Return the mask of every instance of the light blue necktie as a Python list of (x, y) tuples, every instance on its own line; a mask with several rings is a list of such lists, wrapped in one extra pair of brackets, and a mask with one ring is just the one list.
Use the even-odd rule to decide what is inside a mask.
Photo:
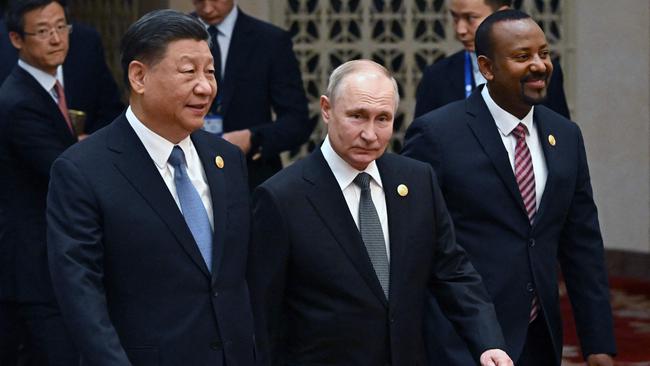
[(212, 231), (207, 213), (198, 192), (190, 180), (187, 172), (184, 151), (178, 146), (174, 146), (168, 161), (174, 169), (174, 181), (183, 216), (194, 238), (209, 271), (212, 269)]

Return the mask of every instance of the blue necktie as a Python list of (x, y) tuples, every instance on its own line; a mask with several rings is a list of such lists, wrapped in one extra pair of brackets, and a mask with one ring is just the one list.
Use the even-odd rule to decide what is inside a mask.
[(207, 213), (198, 192), (190, 180), (187, 172), (184, 151), (178, 146), (174, 146), (172, 151), (168, 160), (169, 164), (174, 168), (174, 181), (183, 216), (194, 238), (209, 271), (212, 271), (212, 231)]

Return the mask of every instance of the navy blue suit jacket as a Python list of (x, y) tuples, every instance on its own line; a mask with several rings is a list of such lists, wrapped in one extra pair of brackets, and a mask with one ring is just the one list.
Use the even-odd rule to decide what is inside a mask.
[[(455, 102), (416, 119), (407, 131), (403, 154), (431, 164), (435, 170), (457, 234), (458, 242), (469, 254), (472, 262), (482, 276), (494, 303), (512, 359), (516, 361), (520, 356), (526, 337), (533, 293), (537, 294), (553, 343), (558, 364), (561, 356), (562, 339), (558, 287), (558, 260), (561, 267), (573, 307), (583, 353), (615, 353), (608, 283), (604, 261), (604, 252), (595, 203), (593, 197), (583, 139), (578, 125), (543, 106), (535, 106), (534, 117), (548, 170), (548, 175), (543, 196), (532, 226), (529, 222), (508, 156), (495, 123), (480, 93), (480, 87), (466, 100)], [(469, 356), (434, 303), (429, 334), (433, 364), (468, 365)], [(548, 139), (552, 134), (555, 144)]]
[[(245, 160), (238, 148), (203, 131), (194, 132), (191, 137), (200, 157), (210, 189), (214, 216), (213, 269), (209, 272), (180, 210), (141, 141), (122, 115), (111, 124), (66, 151), (53, 163), (47, 209), (48, 229), (48, 256), (54, 288), (66, 323), (79, 348), (84, 364), (96, 366), (109, 365), (223, 365), (251, 365), (254, 361), (254, 330), (245, 270), (249, 237), (249, 205)], [(215, 156), (221, 156), (226, 164), (218, 169)]]
[(0, 172), (0, 255), (0, 300), (26, 302), (52, 302), (54, 299), (47, 265), (45, 239), (46, 233), (45, 208), (50, 168), (55, 159), (66, 149), (78, 140), (72, 134), (65, 120), (53, 98), (33, 77), (22, 68), (16, 66), (0, 88)]
[[(415, 118), (454, 101), (465, 99), (464, 71), (465, 63), (465, 51), (462, 50), (452, 55), (444, 58), (427, 67), (424, 71), (416, 93), (416, 99)], [(547, 97), (544, 105), (567, 118), (570, 118), (569, 111), (563, 87), (563, 74), (559, 63), (554, 58), (553, 62), (554, 70), (550, 79)], [(474, 82), (472, 77), (473, 86), (475, 87)]]
[[(308, 104), (303, 87), (299, 66), (292, 48), (292, 42), (289, 33), (277, 27), (249, 16), (239, 10), (228, 52), (224, 81), (218, 87), (219, 96), (222, 100), (222, 113), (224, 120), (224, 132), (246, 129), (259, 133), (262, 157), (258, 160), (248, 160), (249, 176), (251, 188), (255, 187), (282, 168), (279, 153), (296, 148), (307, 141), (317, 121), (308, 119)], [(272, 111), (276, 117), (272, 120)]]
[[(486, 349), (503, 347), (503, 340), (492, 306), (487, 300), (484, 286), (463, 251), (456, 243), (451, 223), (432, 169), (425, 164), (393, 154), (384, 154), (377, 162), (386, 198), (390, 243), (390, 296), (387, 300), (379, 283), (356, 225), (337, 182), (319, 148), (308, 157), (285, 169), (257, 188), (253, 201), (253, 239), (249, 262), (249, 281), (258, 322), (260, 343), (265, 352), (266, 364), (281, 365), (423, 365), (425, 361), (424, 343), (422, 338), (423, 313), (427, 289), (431, 289), (439, 300), (447, 315), (463, 333), (476, 358)], [(400, 196), (396, 188), (401, 184), (408, 186), (408, 195)]]
[[(86, 133), (91, 133), (108, 124), (123, 111), (124, 106), (120, 98), (120, 93), (107, 65), (100, 37), (96, 30), (79, 23), (73, 23), (73, 30), (70, 36), (69, 51), (63, 66), (66, 101), (69, 109), (84, 111), (86, 115)], [(0, 84), (5, 79), (16, 65), (18, 56), (17, 52), (10, 42), (4, 20), (0, 19)]]

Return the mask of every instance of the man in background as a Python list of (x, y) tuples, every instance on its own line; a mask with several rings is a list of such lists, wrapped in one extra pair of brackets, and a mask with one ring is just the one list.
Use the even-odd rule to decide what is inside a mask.
[[(64, 83), (66, 90), (66, 100), (69, 110), (83, 112), (83, 117), (85, 124), (85, 133), (91, 133), (108, 124), (123, 111), (124, 105), (121, 100), (120, 91), (107, 65), (101, 39), (97, 31), (90, 27), (78, 22), (69, 22), (72, 26), (69, 36), (69, 48), (68, 53), (62, 66)], [(18, 52), (12, 45), (9, 38), (5, 20), (0, 18), (0, 84), (4, 81), (16, 64), (18, 57)]]
[[(416, 94), (415, 118), (454, 101), (463, 99), (469, 96), (478, 85), (485, 83), (485, 79), (479, 71), (474, 43), (476, 29), (486, 17), (498, 10), (502, 10), (510, 7), (513, 0), (450, 0), (448, 7), (453, 21), (456, 38), (463, 44), (464, 49), (452, 55), (439, 60), (425, 69)], [(544, 105), (569, 119), (569, 112), (563, 87), (563, 75), (559, 63), (553, 60), (554, 69), (548, 91), (548, 98), (544, 101)]]
[(219, 90), (206, 121), (206, 130), (217, 133), (223, 133), (223, 138), (239, 147), (247, 157), (251, 190), (283, 167), (279, 153), (297, 148), (307, 141), (317, 121), (308, 119), (307, 101), (303, 87), (299, 67), (293, 49), (290, 35), (284, 30), (249, 16), (236, 6), (234, 0), (192, 0), (198, 17), (212, 37), (211, 50), (214, 56)]
[(78, 141), (65, 102), (65, 80), (62, 68), (68, 49), (70, 28), (63, 3), (53, 0), (22, 0), (12, 3), (7, 16), (7, 27), (12, 45), (18, 50), (19, 61), (0, 88), (0, 232), (0, 317), (1, 361), (9, 363), (15, 361), (18, 344), (23, 341), (30, 365), (76, 365), (79, 361), (78, 354), (63, 322), (54, 295), (46, 258), (46, 223), (45, 216), (46, 196), (52, 163), (63, 151)]
[[(571, 302), (583, 354), (589, 366), (613, 366), (612, 355), (616, 353), (603, 243), (592, 191), (583, 137), (577, 125), (541, 104), (546, 97), (553, 69), (548, 43), (542, 30), (530, 16), (517, 10), (502, 10), (487, 17), (476, 32), (476, 51), (481, 72), (487, 82), (464, 100), (454, 102), (416, 119), (407, 131), (404, 154), (433, 165), (458, 236), (458, 242), (468, 253), (473, 264), (481, 275), (494, 304), (507, 344), (507, 350), (518, 366), (560, 366), (563, 343), (558, 284), (558, 261), (561, 268)], [(428, 348), (432, 365), (462, 366), (471, 364), (472, 357), (431, 296), (430, 315), (427, 321)]]

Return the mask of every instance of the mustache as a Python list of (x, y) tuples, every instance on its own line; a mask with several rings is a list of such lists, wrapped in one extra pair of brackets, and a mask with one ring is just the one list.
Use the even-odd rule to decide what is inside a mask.
[(521, 81), (523, 83), (530, 81), (534, 81), (541, 80), (548, 81), (549, 77), (550, 77), (550, 73), (546, 72), (537, 72), (535, 73), (530, 73), (522, 78)]

